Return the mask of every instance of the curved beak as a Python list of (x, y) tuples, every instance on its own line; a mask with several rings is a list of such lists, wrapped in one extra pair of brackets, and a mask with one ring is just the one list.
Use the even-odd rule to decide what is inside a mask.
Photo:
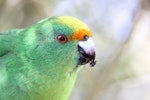
[(78, 65), (83, 65), (89, 63), (90, 63), (90, 66), (93, 67), (94, 67), (96, 63), (95, 58), (95, 48), (94, 43), (91, 37), (83, 41), (80, 41), (78, 44), (78, 48), (79, 56), (80, 56), (78, 61)]

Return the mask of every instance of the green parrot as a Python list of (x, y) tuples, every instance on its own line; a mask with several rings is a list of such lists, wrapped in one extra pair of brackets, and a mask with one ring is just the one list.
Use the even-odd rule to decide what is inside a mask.
[(75, 18), (67, 16), (54, 16), (56, 17), (47, 18), (40, 21), (26, 28), (22, 29), (16, 29), (0, 33), (0, 100), (67, 100), (69, 96), (75, 82), (78, 72), (82, 65), (89, 63), (92, 68), (96, 64), (95, 57), (95, 47), (94, 43), (92, 39), (92, 35), (90, 31), (86, 25), (79, 20)]

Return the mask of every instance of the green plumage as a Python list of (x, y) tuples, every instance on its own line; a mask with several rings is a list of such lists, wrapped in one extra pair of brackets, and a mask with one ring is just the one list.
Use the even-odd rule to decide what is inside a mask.
[(0, 33), (0, 100), (66, 100), (70, 93), (74, 84), (77, 74), (78, 70), (77, 65), (79, 57), (78, 52), (77, 45), (78, 41), (73, 40), (66, 43), (62, 44), (57, 41), (57, 35), (64, 34), (69, 37), (74, 33), (74, 29), (62, 23), (57, 22), (57, 17), (45, 19), (31, 26), (24, 29), (12, 30), (5, 32)]

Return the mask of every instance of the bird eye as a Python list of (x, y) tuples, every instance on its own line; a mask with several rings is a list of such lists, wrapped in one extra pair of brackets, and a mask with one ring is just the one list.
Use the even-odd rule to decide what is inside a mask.
[(85, 41), (88, 40), (89, 37), (86, 35), (83, 37)]
[(57, 41), (62, 44), (66, 43), (68, 40), (66, 35), (62, 34), (61, 34), (57, 36)]

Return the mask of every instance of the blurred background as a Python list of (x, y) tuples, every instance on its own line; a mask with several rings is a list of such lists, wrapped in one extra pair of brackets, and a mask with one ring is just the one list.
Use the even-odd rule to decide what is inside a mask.
[(78, 76), (77, 81), (69, 99), (70, 100), (150, 100), (150, 42), (150, 0), (94, 0), (90, 1), (84, 0), (0, 0), (0, 32), (5, 31), (14, 28), (23, 28), (28, 26), (44, 18), (52, 16), (62, 15), (66, 15), (73, 16), (81, 20), (88, 25), (92, 32), (96, 47), (97, 54), (96, 58), (97, 64), (93, 69), (87, 65), (81, 70)]

